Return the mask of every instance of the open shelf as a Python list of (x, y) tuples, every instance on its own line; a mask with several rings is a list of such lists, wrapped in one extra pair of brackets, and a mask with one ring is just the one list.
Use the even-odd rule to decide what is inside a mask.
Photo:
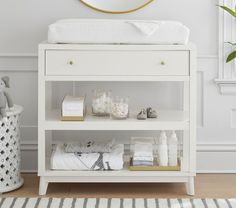
[(45, 130), (171, 130), (184, 130), (189, 128), (188, 112), (179, 111), (168, 111), (164, 110), (158, 111), (158, 119), (137, 120), (135, 115), (130, 115), (129, 119), (123, 120), (113, 120), (108, 117), (100, 117), (92, 116), (91, 114), (87, 114), (84, 121), (61, 121), (61, 117), (60, 110), (52, 110), (46, 113), (46, 120), (44, 124)]
[(189, 176), (190, 172), (176, 171), (133, 171), (129, 170), (129, 162), (125, 160), (124, 167), (122, 170), (107, 171), (93, 171), (87, 170), (89, 171), (84, 170), (78, 171), (80, 170), (54, 170), (50, 169), (50, 160), (48, 157), (47, 161), (48, 161), (45, 174), (47, 176), (58, 176), (85, 177), (116, 177), (114, 176), (121, 177), (155, 177), (160, 176), (158, 177), (171, 176), (180, 176), (178, 177), (185, 176)]
[(104, 177), (104, 176), (109, 177), (116, 176), (127, 177), (131, 176), (133, 177), (137, 176), (141, 177), (163, 176), (189, 176), (189, 172), (173, 171), (131, 171), (127, 169), (122, 169), (124, 170), (114, 171), (78, 171), (58, 170), (46, 170), (45, 175), (46, 176), (81, 176), (81, 177), (85, 176)]
[(45, 79), (45, 81), (128, 81), (133, 82), (131, 81), (138, 82), (146, 82), (161, 81), (159, 82), (166, 81), (174, 81), (176, 82), (189, 81), (189, 76), (47, 76), (43, 79)]

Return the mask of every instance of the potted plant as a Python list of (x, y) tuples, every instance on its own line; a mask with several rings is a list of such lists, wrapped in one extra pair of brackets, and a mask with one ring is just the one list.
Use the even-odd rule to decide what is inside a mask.
[[(228, 56), (226, 60), (227, 63), (231, 61), (236, 58), (236, 43), (228, 42), (227, 43), (231, 45), (235, 48)], [(228, 13), (234, 18), (236, 19), (236, 10), (234, 11), (231, 9), (225, 6), (223, 6), (219, 5), (220, 9), (221, 8)]]

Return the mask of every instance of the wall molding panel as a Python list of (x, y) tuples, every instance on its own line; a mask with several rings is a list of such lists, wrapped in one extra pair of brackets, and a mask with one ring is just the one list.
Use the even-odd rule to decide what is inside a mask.
[[(230, 41), (235, 42), (236, 38), (236, 23), (234, 18), (233, 18), (227, 13), (220, 8), (219, 9), (219, 63), (218, 76), (215, 80), (215, 81), (218, 86), (220, 90), (221, 94), (236, 94), (236, 65), (235, 61), (228, 63), (225, 62), (227, 55), (231, 52), (232, 48), (233, 47), (228, 44), (224, 43)], [(223, 5), (227, 6), (231, 8), (235, 8), (235, 4), (234, 0), (219, 0), (219, 5)]]
[(203, 128), (204, 126), (204, 99), (205, 95), (204, 86), (204, 71), (197, 71), (198, 84), (197, 88), (198, 86), (198, 100), (197, 98), (198, 102), (198, 112), (197, 110), (198, 116), (197, 114), (198, 118), (198, 124), (197, 122), (198, 128)]
[(5, 72), (37, 72), (37, 56), (20, 55), (20, 54), (16, 56), (17, 55), (9, 55), (7, 56), (2, 54), (1, 56), (0, 54), (0, 71)]

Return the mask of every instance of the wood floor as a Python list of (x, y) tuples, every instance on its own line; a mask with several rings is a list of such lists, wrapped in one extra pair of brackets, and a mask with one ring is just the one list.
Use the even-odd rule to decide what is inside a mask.
[[(185, 188), (183, 184), (103, 184), (75, 184), (56, 183), (49, 185), (47, 197), (118, 197), (127, 197), (131, 198), (140, 197), (150, 198), (154, 197), (159, 198), (184, 198), (188, 197), (185, 193)], [(195, 187), (196, 193), (195, 198), (236, 198), (236, 174), (198, 174), (195, 181)], [(24, 186), (20, 189), (16, 191), (4, 194), (2, 196), (33, 197), (38, 197), (38, 188), (39, 178), (34, 174), (24, 174), (23, 176), (25, 181)]]

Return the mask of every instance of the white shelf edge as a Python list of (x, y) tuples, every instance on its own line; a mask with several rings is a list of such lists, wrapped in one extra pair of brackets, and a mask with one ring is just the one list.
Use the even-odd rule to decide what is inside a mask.
[(45, 82), (46, 81), (111, 81), (135, 81), (141, 82), (152, 81), (174, 81), (176, 82), (189, 81), (189, 76), (142, 76), (144, 75), (136, 76), (93, 76), (48, 76), (50, 75), (44, 77)]
[(227, 94), (229, 95), (236, 94), (236, 79), (216, 79), (214, 80), (215, 82), (218, 86), (221, 94)]
[(131, 171), (127, 170), (111, 171), (71, 171), (63, 170), (65, 171), (55, 170), (47, 170), (43, 173), (41, 174), (44, 176), (66, 176), (77, 177), (75, 176), (82, 177), (167, 177), (176, 176), (180, 177), (185, 176), (194, 176), (194, 173), (185, 172), (179, 171)]
[(46, 113), (47, 117), (44, 123), (44, 129), (47, 130), (132, 130), (184, 130), (189, 128), (188, 112), (178, 111), (164, 111), (160, 110), (159, 112), (160, 116), (156, 119), (138, 120), (134, 116), (125, 120), (114, 120), (107, 118), (95, 117), (89, 114), (85, 117), (85, 121), (60, 121), (60, 110), (56, 109)]
[(73, 183), (77, 182), (84, 183), (180, 183), (184, 183), (188, 182), (189, 177), (193, 177), (197, 174), (193, 174), (189, 173), (190, 174), (182, 175), (161, 176), (135, 176), (137, 177), (131, 176), (124, 176), (126, 177), (120, 176), (103, 176), (99, 177), (95, 176), (69, 176), (65, 175), (61, 176), (57, 176), (53, 174), (51, 176), (41, 175), (40, 176), (44, 178), (47, 182), (62, 182)]

